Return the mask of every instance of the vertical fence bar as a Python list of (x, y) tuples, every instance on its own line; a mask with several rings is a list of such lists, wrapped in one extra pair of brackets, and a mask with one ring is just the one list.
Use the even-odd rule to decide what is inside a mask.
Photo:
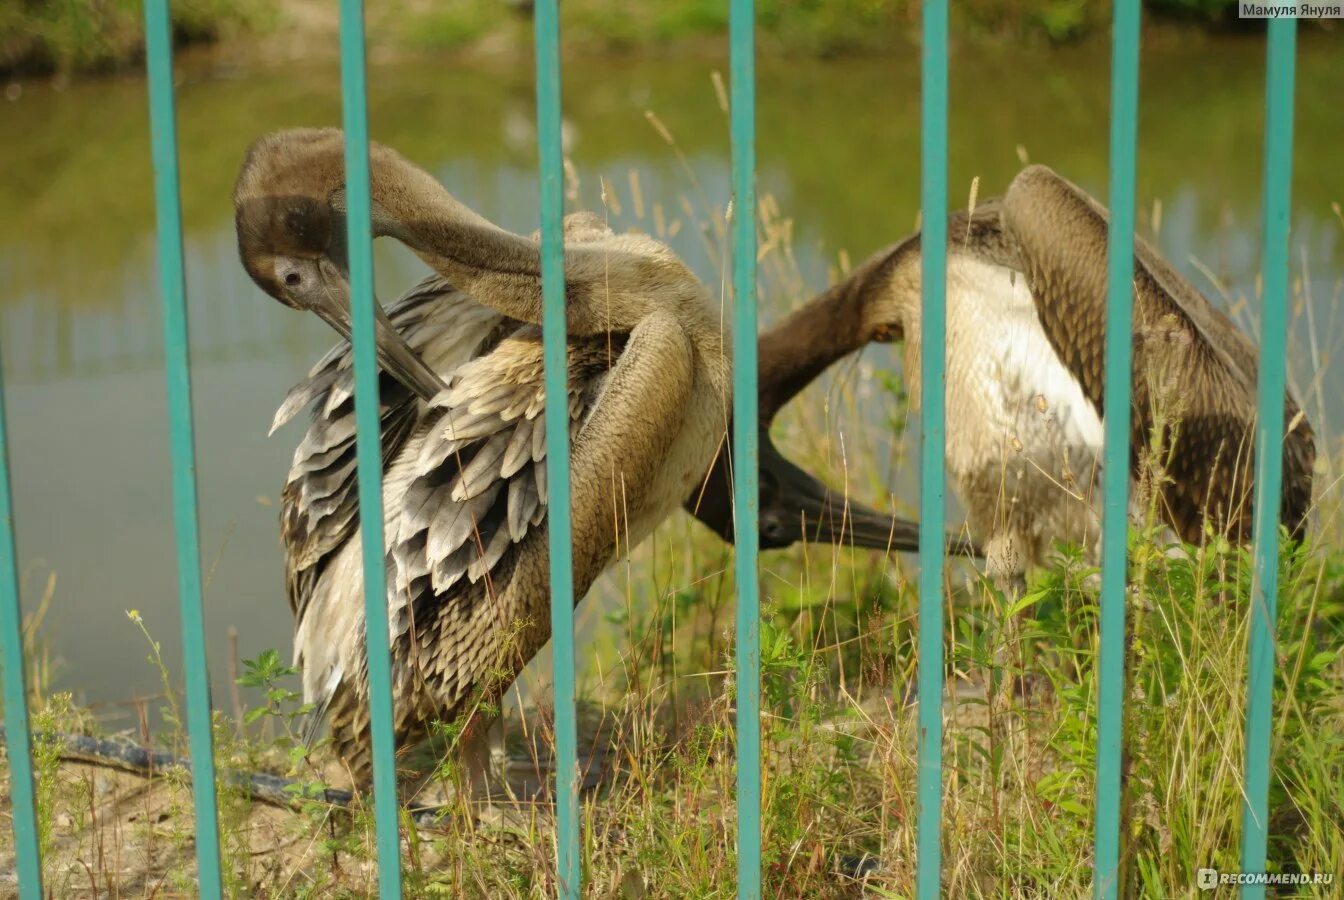
[(578, 897), (582, 883), (578, 814), (578, 780), (575, 687), (574, 604), (573, 587), (569, 428), (563, 244), (563, 165), (558, 0), (538, 0), (534, 13), (542, 245), (543, 327), (548, 525), (556, 755), (555, 764), (556, 791), (558, 896), (564, 900)]
[(397, 790), (384, 548), (381, 435), (378, 374), (376, 354), (371, 219), (371, 195), (363, 0), (340, 0), (341, 77), (345, 148), (347, 221), (354, 361), (358, 491), (364, 584), (366, 643), (373, 767), (373, 782), (380, 897), (384, 900), (401, 897)]
[(1126, 587), (1130, 434), (1132, 327), (1140, 0), (1119, 0), (1114, 4), (1110, 148), (1110, 224), (1108, 244), (1108, 307), (1103, 408), (1107, 413), (1104, 424), (1103, 501), (1098, 708), (1094, 870), (1093, 895), (1100, 900), (1114, 900), (1118, 895), (1122, 768)]
[(917, 896), (923, 900), (936, 900), (941, 893), (941, 845), (943, 638), (944, 495), (945, 491), (945, 380), (948, 112), (948, 14), (946, 0), (926, 0), (923, 11), (921, 138), (921, 378), (920, 533), (917, 792)]
[(759, 535), (758, 369), (757, 356), (757, 254), (755, 173), (756, 115), (754, 41), (754, 0), (732, 0), (730, 8), (730, 67), (733, 210), (732, 262), (734, 290), (733, 343), (733, 467), (736, 604), (736, 687), (738, 898), (755, 900), (761, 896), (761, 759), (759, 590), (758, 571)]
[[(1248, 664), (1245, 783), (1242, 823), (1241, 871), (1263, 873), (1266, 867), (1269, 785), (1271, 773), (1272, 704), (1279, 553), (1278, 522), (1281, 488), (1286, 342), (1289, 293), (1289, 216), (1291, 197), (1295, 47), (1295, 19), (1283, 18), (1268, 22), (1264, 181), (1262, 349), (1258, 380), (1256, 466), (1253, 531), (1254, 554)], [(1242, 898), (1264, 898), (1265, 886), (1242, 885)]]
[(3, 363), (0, 359), (0, 631), (3, 635), (4, 717), (7, 754), (10, 772), (11, 813), (14, 837), (19, 897), (23, 900), (39, 900), (43, 895), (32, 760), (30, 726), (26, 689), (26, 668), (22, 632), (22, 615), (9, 470), (3, 379)]
[(188, 732), (192, 774), (198, 885), (202, 898), (219, 898), (222, 890), (210, 696), (204, 630), (194, 436), (175, 115), (170, 22), (168, 0), (145, 0), (145, 20), (160, 287), (163, 296), (165, 365), (171, 449), (174, 520), (176, 538)]

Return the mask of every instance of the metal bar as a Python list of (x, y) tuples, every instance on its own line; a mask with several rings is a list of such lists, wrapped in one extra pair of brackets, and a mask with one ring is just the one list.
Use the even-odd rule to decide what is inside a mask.
[(4, 716), (7, 753), (10, 772), (10, 791), (19, 897), (23, 900), (39, 900), (43, 896), (41, 864), (26, 688), (26, 667), (22, 631), (22, 613), (14, 530), (14, 516), (10, 483), (3, 380), (3, 363), (0, 359), (0, 631), (3, 635)]
[(734, 293), (733, 342), (733, 464), (736, 606), (736, 700), (738, 898), (753, 900), (761, 896), (761, 735), (760, 712), (761, 659), (759, 617), (759, 490), (757, 312), (757, 241), (755, 211), (756, 94), (754, 46), (754, 0), (732, 0), (730, 10), (730, 68), (733, 205), (732, 230), (732, 262)]
[(1093, 897), (1113, 900), (1118, 896), (1125, 661), (1126, 594), (1130, 436), (1131, 376), (1137, 112), (1140, 0), (1118, 0), (1114, 6), (1110, 152), (1110, 226), (1108, 238), (1108, 308), (1103, 409), (1109, 413), (1104, 420), (1103, 502), (1099, 654), (1097, 766)]
[[(1271, 772), (1272, 709), (1279, 550), (1279, 512), (1281, 493), (1286, 350), (1289, 291), (1289, 217), (1291, 197), (1295, 47), (1295, 19), (1281, 18), (1268, 22), (1264, 179), (1263, 309), (1261, 327), (1261, 357), (1258, 380), (1256, 462), (1253, 532), (1254, 548), (1248, 666), (1245, 796), (1243, 800), (1241, 866), (1243, 872), (1265, 872), (1268, 834), (1268, 795)], [(1242, 885), (1242, 898), (1264, 898), (1265, 885)]]
[(371, 217), (371, 187), (367, 103), (363, 0), (340, 0), (341, 75), (346, 167), (347, 238), (349, 252), (354, 362), (358, 490), (364, 583), (366, 647), (373, 761), (373, 783), (380, 897), (384, 900), (401, 897), (397, 788), (386, 585), (378, 368), (376, 356)]
[(204, 628), (193, 417), (175, 114), (169, 0), (145, 0), (145, 21), (160, 288), (163, 297), (165, 366), (172, 465), (172, 485), (189, 747), (193, 773), (194, 819), (199, 892), (203, 898), (219, 898), (222, 892), (210, 694)]
[(578, 777), (575, 692), (574, 593), (573, 583), (569, 427), (563, 243), (563, 165), (558, 0), (539, 0), (535, 7), (535, 28), (543, 305), (543, 327), (548, 525), (556, 756), (555, 763), (556, 791), (558, 896), (564, 900), (577, 900), (582, 886), (578, 815)]
[(943, 640), (942, 576), (944, 567), (946, 278), (947, 245), (948, 71), (948, 14), (946, 0), (926, 0), (923, 10), (921, 137), (921, 355), (920, 536), (917, 785), (917, 860), (916, 895), (923, 900), (936, 900), (941, 893), (941, 847)]

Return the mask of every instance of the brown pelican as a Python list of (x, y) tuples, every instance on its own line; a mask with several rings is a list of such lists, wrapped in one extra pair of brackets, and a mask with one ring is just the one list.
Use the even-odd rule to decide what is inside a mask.
[[(544, 456), (539, 253), (536, 243), (504, 231), (461, 205), (436, 180), (385, 146), (371, 147), (373, 233), (398, 238), (459, 290), (429, 305), (414, 291), (399, 308), (402, 328), (437, 333), (420, 360), (384, 313), (377, 315), (379, 363), (403, 387), (383, 394), (386, 523), (397, 744), (414, 742), (434, 719), (447, 721), (502, 694), (549, 636)], [(570, 219), (565, 250), (571, 427), (575, 595), (580, 597), (612, 559), (637, 544), (698, 485), (723, 435), (731, 364), (707, 290), (667, 248), (647, 236), (612, 234), (591, 216)], [(322, 395), (323, 410), (295, 456), (306, 475), (286, 485), (282, 528), (305, 697), (327, 715), (335, 748), (361, 781), (369, 771), (359, 540), (354, 490), (353, 421), (348, 412), (350, 384), (337, 353), (282, 412), (281, 418)], [(314, 311), (349, 336), (349, 288), (343, 270), (343, 136), (336, 130), (292, 130), (263, 137), (249, 150), (234, 192), (241, 259), (251, 276), (269, 295), (292, 307)], [(469, 767), (479, 763), (482, 741), (463, 746)]]
[[(1027, 567), (1041, 563), (1054, 541), (1065, 540), (1093, 550), (1098, 537), (1108, 214), (1093, 198), (1044, 166), (1027, 167), (1014, 179), (1005, 197), (951, 216), (948, 223), (946, 461), (954, 489), (966, 508), (970, 536), (983, 545), (989, 570), (1001, 586), (1019, 589)], [(1197, 544), (1209, 527), (1241, 542), (1248, 537), (1258, 353), (1251, 341), (1144, 241), (1136, 238), (1131, 477), (1142, 477), (1141, 461), (1158, 452), (1164, 475), (1147, 486), (1163, 519), (1181, 539)], [(914, 405), (919, 399), (920, 238), (918, 233), (871, 257), (837, 288), (836, 306), (853, 309), (851, 334), (883, 340), (905, 339), (904, 370)], [(1295, 533), (1302, 529), (1310, 503), (1314, 449), (1311, 427), (1290, 396), (1285, 407), (1284, 487), (1280, 519)]]

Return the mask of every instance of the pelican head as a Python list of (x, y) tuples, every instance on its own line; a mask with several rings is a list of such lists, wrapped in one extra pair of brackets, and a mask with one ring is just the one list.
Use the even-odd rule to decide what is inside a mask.
[[(249, 150), (234, 190), (235, 220), (240, 256), (247, 273), (267, 294), (288, 307), (314, 312), (349, 341), (352, 333), (351, 295), (346, 235), (343, 133), (333, 129), (296, 129), (261, 137)], [(443, 388), (443, 383), (405, 343), (375, 299), (376, 338), (379, 361), (383, 368), (410, 390), (429, 398)], [(374, 236), (392, 233), (383, 210), (373, 210)], [(392, 151), (371, 144), (370, 153), (386, 154)]]

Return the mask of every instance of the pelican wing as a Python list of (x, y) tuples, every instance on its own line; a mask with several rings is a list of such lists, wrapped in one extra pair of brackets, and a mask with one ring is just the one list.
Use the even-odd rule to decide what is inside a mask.
[[(342, 341), (317, 362), (306, 379), (291, 389), (274, 418), (272, 433), (308, 406), (315, 407), (309, 427), (295, 454), (281, 497), (281, 533), (286, 552), (287, 588), (293, 612), (301, 618), (313, 593), (318, 575), (331, 557), (358, 529), (354, 401), (353, 355), (350, 343)], [(448, 372), (482, 350), (504, 319), (435, 275), (421, 282), (389, 307), (388, 317), (410, 346), (435, 369)], [(379, 377), (382, 458), (385, 471), (424, 417), (427, 405), (384, 372)]]
[[(544, 378), (540, 329), (522, 325), (489, 353), (462, 366), (427, 409), (422, 432), (410, 446), (417, 454), (400, 500), (400, 519), (389, 542), (395, 596), (417, 604), (429, 599), (440, 603), (472, 585), (485, 583), (486, 592), (510, 563), (511, 552), (544, 522), (547, 506)], [(576, 435), (596, 401), (605, 378), (623, 348), (624, 338), (614, 335), (572, 341), (569, 350), (569, 415), (571, 438)], [(406, 628), (407, 620), (391, 610), (395, 628)]]
[[(1181, 424), (1164, 438), (1171, 452), (1163, 498), (1174, 525), (1186, 540), (1198, 540), (1201, 522), (1209, 514), (1242, 530), (1249, 502), (1258, 354), (1252, 342), (1147, 243), (1136, 238), (1134, 327), (1133, 462), (1149, 444), (1165, 404)], [(1003, 202), (1002, 229), (1019, 252), (1043, 329), (1065, 365), (1073, 372), (1091, 403), (1102, 414), (1106, 325), (1108, 212), (1086, 193), (1044, 166), (1030, 166), (1016, 177)], [(1285, 460), (1282, 520), (1294, 530), (1301, 525), (1309, 505), (1314, 446), (1311, 430), (1290, 394), (1285, 396)]]
[[(358, 519), (354, 406), (351, 398), (329, 411), (319, 408), (297, 450), (281, 498), (281, 537), (286, 550), (286, 578), (291, 607), (297, 618), (301, 618), (325, 561), (358, 529)], [(384, 467), (404, 444), (422, 413), (420, 401), (393, 379), (383, 374), (380, 378), (380, 418)], [(312, 398), (325, 400), (330, 388)]]
[[(1060, 353), (1099, 410), (1102, 402), (1106, 320), (1108, 211), (1080, 188), (1043, 166), (1032, 166), (1017, 175), (1003, 203), (1003, 228), (1020, 250), (1022, 266), (1032, 285), (1043, 326), (1061, 348)], [(1142, 239), (1136, 237), (1134, 278), (1136, 293), (1134, 324), (1137, 343), (1156, 336), (1173, 337), (1173, 328), (1189, 331), (1195, 352), (1206, 354), (1224, 374), (1229, 387), (1253, 392), (1257, 368), (1257, 352), (1247, 337)]]

